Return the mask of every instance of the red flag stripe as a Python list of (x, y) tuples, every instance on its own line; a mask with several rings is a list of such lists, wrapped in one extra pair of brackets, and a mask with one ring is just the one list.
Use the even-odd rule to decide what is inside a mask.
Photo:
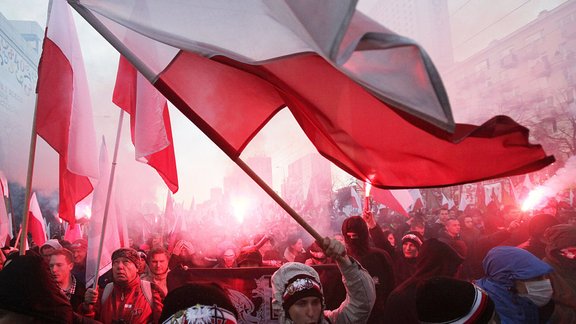
[(315, 54), (295, 55), (255, 66), (241, 63), (220, 57), (209, 59), (187, 52), (181, 52), (160, 77), (156, 85), (181, 111), (209, 136), (232, 158), (236, 158), (248, 142), (285, 102), (305, 133), (321, 153), (341, 168), (360, 179), (369, 179), (373, 185), (383, 188), (425, 187), (456, 184), (517, 174), (540, 168), (552, 162), (553, 158), (546, 155), (540, 146), (528, 143), (528, 130), (506, 117), (497, 117), (478, 127), (470, 125), (457, 125), (455, 136), (424, 125), (415, 126), (403, 115), (381, 102), (352, 80)]

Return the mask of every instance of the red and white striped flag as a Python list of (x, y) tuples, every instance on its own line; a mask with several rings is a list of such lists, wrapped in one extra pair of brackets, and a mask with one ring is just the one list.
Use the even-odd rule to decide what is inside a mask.
[(178, 191), (178, 181), (176, 164), (169, 112), (166, 98), (122, 56), (120, 58), (113, 98), (113, 102), (130, 115), (131, 136), (135, 149), (136, 159), (153, 167), (157, 171), (168, 187), (174, 193)]
[(93, 189), (89, 177), (96, 179), (98, 175), (96, 144), (91, 102), (81, 51), (71, 11), (66, 1), (62, 0), (56, 0), (51, 2), (47, 27), (39, 67), (36, 128), (36, 132), (53, 148), (59, 153), (59, 167), (60, 171), (59, 182), (59, 217), (71, 224), (75, 223), (75, 204), (88, 195)]
[(46, 230), (46, 224), (42, 215), (35, 193), (33, 193), (30, 199), (29, 214), (29, 226), (28, 230), (32, 236), (32, 238), (37, 246), (41, 246), (45, 243), (47, 239)]

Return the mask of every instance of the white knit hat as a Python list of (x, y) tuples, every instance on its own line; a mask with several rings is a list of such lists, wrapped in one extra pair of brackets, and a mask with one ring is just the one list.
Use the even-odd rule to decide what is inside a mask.
[[(283, 304), (287, 286), (292, 282), (295, 277), (299, 277), (312, 279), (319, 288), (321, 294), (323, 295), (323, 291), (318, 273), (311, 267), (299, 262), (288, 262), (281, 266), (271, 277), (273, 294), (272, 308), (279, 316), (279, 323), (286, 323), (286, 313), (284, 309)], [(322, 297), (322, 308), (324, 311), (325, 305), (324, 300)]]

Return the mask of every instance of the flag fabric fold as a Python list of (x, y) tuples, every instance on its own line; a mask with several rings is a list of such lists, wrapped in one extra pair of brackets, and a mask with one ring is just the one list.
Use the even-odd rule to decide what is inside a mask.
[(116, 207), (114, 199), (114, 190), (112, 187), (111, 201), (110, 199), (105, 234), (102, 249), (101, 257), (98, 264), (98, 252), (102, 234), (107, 195), (110, 181), (111, 165), (109, 161), (107, 149), (103, 138), (100, 153), (100, 165), (101, 175), (94, 191), (94, 195), (92, 203), (92, 209), (88, 234), (88, 245), (86, 261), (86, 280), (87, 286), (91, 285), (94, 281), (96, 274), (96, 270), (97, 264), (100, 275), (111, 268), (111, 256), (113, 251), (121, 247), (120, 240), (121, 234), (116, 211)]
[(96, 143), (92, 112), (91, 101), (80, 47), (72, 15), (68, 4), (62, 0), (56, 0), (51, 2), (46, 30), (38, 72), (36, 132), (59, 154), (59, 216), (71, 224), (75, 224), (75, 204), (87, 196), (93, 188), (89, 178), (98, 178)]
[(151, 0), (120, 4), (102, 0), (69, 0), (75, 9), (97, 29), (170, 101), (233, 159), (237, 159), (250, 140), (282, 107), (287, 107), (320, 153), (341, 168), (362, 181), (368, 181), (377, 187), (388, 189), (445, 186), (520, 174), (539, 169), (553, 162), (555, 158), (546, 155), (541, 146), (529, 143), (527, 130), (506, 116), (497, 116), (478, 126), (454, 123), (445, 90), (436, 70), (425, 51), (416, 43), (389, 30), (355, 11), (355, 1), (340, 1), (332, 8), (333, 2), (253, 1), (237, 4), (226, 1), (197, 1), (193, 6), (178, 2), (167, 3)]
[(113, 97), (113, 102), (130, 115), (131, 136), (136, 152), (136, 159), (153, 167), (159, 174), (173, 194), (178, 191), (178, 180), (171, 126), (167, 101), (159, 91), (121, 55)]
[(373, 188), (371, 192), (373, 199), (383, 204), (389, 208), (409, 218), (409, 214), (406, 208), (411, 205), (413, 201), (410, 193), (406, 190), (392, 190)]
[(45, 243), (47, 239), (46, 228), (46, 224), (41, 212), (37, 198), (35, 193), (33, 193), (30, 199), (29, 212), (29, 220), (28, 231), (31, 235), (34, 242), (37, 246), (41, 246)]
[(6, 201), (9, 197), (8, 192), (7, 181), (3, 173), (0, 170), (0, 245), (4, 246), (5, 242), (9, 241), (12, 237), (11, 225), (8, 208), (7, 209)]

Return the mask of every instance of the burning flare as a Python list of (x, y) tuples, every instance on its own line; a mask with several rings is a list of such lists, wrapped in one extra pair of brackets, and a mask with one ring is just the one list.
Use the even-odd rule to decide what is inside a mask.
[(523, 202), (521, 210), (525, 212), (526, 211), (532, 210), (537, 206), (541, 204), (548, 195), (545, 189), (545, 187), (537, 187), (529, 192), (528, 196)]

